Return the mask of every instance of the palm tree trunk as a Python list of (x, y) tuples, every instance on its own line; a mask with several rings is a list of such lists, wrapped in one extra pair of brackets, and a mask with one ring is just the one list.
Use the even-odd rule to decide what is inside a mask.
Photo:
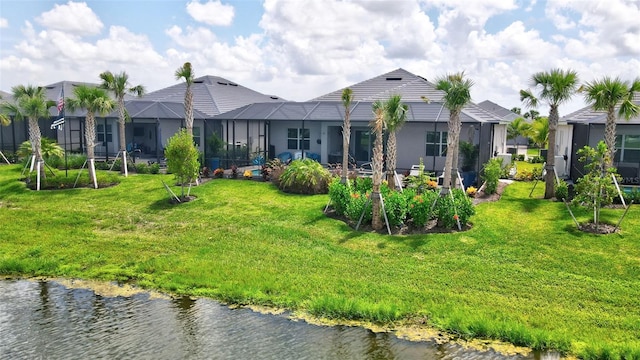
[(350, 131), (350, 124), (349, 115), (345, 113), (345, 118), (343, 126), (343, 147), (342, 168), (341, 183), (347, 183), (349, 166), (349, 153)]
[(118, 125), (119, 143), (120, 152), (122, 156), (122, 160), (121, 173), (128, 177), (127, 164), (126, 142), (125, 127), (125, 109), (124, 98), (122, 97), (118, 99), (119, 113)]
[(606, 168), (612, 167), (614, 158), (615, 150), (616, 121), (615, 114), (615, 109), (613, 106), (608, 109), (607, 118), (605, 126), (604, 140), (607, 147), (607, 156), (605, 164)]
[(88, 112), (86, 117), (85, 130), (85, 140), (87, 148), (87, 157), (89, 177), (90, 181), (94, 184), (94, 188), (98, 188), (97, 183), (97, 179), (95, 167), (95, 154), (94, 156), (95, 138), (96, 133), (95, 130), (95, 118), (93, 112)]
[(555, 175), (554, 171), (555, 159), (556, 134), (559, 116), (558, 113), (558, 105), (551, 105), (549, 121), (548, 144), (546, 166), (545, 191), (544, 198), (549, 199), (554, 196), (555, 182)]
[(395, 177), (396, 164), (397, 152), (397, 139), (395, 131), (391, 131), (388, 135), (387, 144), (387, 181), (389, 189), (392, 191), (396, 190)]
[(190, 86), (187, 86), (185, 97), (185, 124), (187, 132), (193, 138), (193, 123), (194, 119), (193, 112), (193, 94), (191, 90)]
[(374, 126), (375, 137), (373, 150), (372, 165), (373, 170), (372, 179), (373, 184), (371, 197), (372, 203), (372, 226), (374, 230), (378, 230), (382, 229), (381, 208), (381, 203), (380, 186), (382, 181), (383, 167), (383, 126), (384, 110), (379, 108), (376, 112), (376, 116)]
[(452, 183), (451, 188), (458, 188), (459, 186), (458, 170), (459, 166), (459, 145), (460, 141), (459, 141), (461, 130), (461, 122), (458, 111), (453, 114), (455, 127), (454, 139), (452, 162)]
[(29, 117), (28, 122), (28, 131), (32, 149), (32, 153), (35, 157), (34, 160), (36, 165), (39, 172), (40, 179), (43, 180), (46, 178), (46, 173), (43, 162), (41, 146), (41, 132), (39, 127), (37, 118)]

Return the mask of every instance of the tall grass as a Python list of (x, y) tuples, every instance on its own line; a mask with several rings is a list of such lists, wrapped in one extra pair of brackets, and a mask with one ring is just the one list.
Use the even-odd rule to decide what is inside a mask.
[[(37, 275), (85, 278), (131, 282), (144, 287), (181, 294), (204, 296), (235, 303), (277, 306), (335, 319), (354, 319), (389, 324), (425, 319), (429, 325), (465, 338), (479, 337), (502, 340), (539, 349), (551, 348), (589, 358), (638, 358), (640, 341), (640, 208), (634, 205), (623, 222), (621, 233), (603, 236), (578, 232), (562, 203), (541, 200), (545, 188), (538, 186), (530, 199), (531, 183), (511, 183), (499, 202), (479, 204), (471, 220), (474, 228), (465, 232), (403, 236), (357, 232), (340, 221), (328, 218), (322, 213), (329, 196), (286, 194), (269, 183), (218, 178), (191, 189), (196, 200), (173, 206), (160, 180), (173, 186), (173, 176), (136, 174), (122, 179), (120, 185), (99, 189), (74, 189), (34, 192), (19, 181), (21, 166), (0, 166), (0, 273), (28, 276)], [(602, 220), (615, 224), (623, 209), (603, 209)], [(578, 221), (586, 221), (591, 214), (577, 208)]]

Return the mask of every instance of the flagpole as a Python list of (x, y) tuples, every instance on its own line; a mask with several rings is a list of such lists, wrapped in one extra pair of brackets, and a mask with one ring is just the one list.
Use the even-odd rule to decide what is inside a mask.
[[(68, 177), (68, 168), (67, 147), (67, 136), (66, 134), (67, 130), (66, 130), (63, 125), (64, 146), (65, 154), (64, 153), (65, 159), (65, 177)], [(64, 102), (64, 82), (63, 80), (62, 87), (62, 96)], [(65, 107), (67, 106), (63, 106), (62, 113), (62, 117), (65, 118)]]

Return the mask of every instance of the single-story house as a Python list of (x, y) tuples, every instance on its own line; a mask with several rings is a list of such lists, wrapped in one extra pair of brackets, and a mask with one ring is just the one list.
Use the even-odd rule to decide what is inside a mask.
[[(350, 86), (353, 94), (351, 109), (351, 136), (349, 152), (358, 163), (370, 162), (373, 140), (369, 125), (373, 118), (372, 105), (375, 100), (386, 100), (393, 94), (401, 95), (403, 101), (409, 108), (405, 125), (398, 131), (397, 167), (401, 170), (408, 170), (422, 159), (426, 170), (439, 174), (444, 168), (447, 140), (449, 112), (442, 102), (443, 93), (427, 80), (401, 68)], [(250, 122), (266, 129), (266, 146), (261, 149), (271, 157), (284, 153), (312, 155), (324, 163), (337, 163), (342, 161), (342, 128), (345, 111), (341, 98), (343, 88), (306, 102), (255, 103), (215, 116), (214, 120)], [(480, 170), (482, 164), (494, 155), (506, 152), (505, 141), (507, 124), (509, 119), (470, 103), (461, 112), (462, 129), (460, 139), (471, 142), (480, 148), (475, 170)]]
[[(585, 146), (595, 147), (599, 141), (604, 140), (604, 130), (607, 115), (606, 111), (595, 111), (590, 107), (586, 107), (561, 118), (565, 123), (572, 128), (571, 134), (573, 151), (569, 150), (566, 154), (570, 154), (569, 160), (571, 165), (570, 170), (570, 178), (574, 181), (583, 175), (585, 170), (583, 164), (578, 161), (577, 151)], [(622, 178), (622, 183), (626, 185), (640, 185), (640, 115), (627, 121), (623, 117), (616, 120), (616, 151), (614, 157), (614, 165)], [(634, 103), (640, 106), (640, 94), (635, 94)]]

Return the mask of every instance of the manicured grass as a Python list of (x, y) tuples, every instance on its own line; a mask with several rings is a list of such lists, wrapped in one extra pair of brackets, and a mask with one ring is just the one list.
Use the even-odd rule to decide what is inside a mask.
[[(280, 193), (272, 184), (242, 180), (217, 179), (191, 189), (197, 200), (172, 206), (160, 180), (173, 184), (171, 175), (133, 175), (112, 188), (34, 192), (18, 181), (20, 167), (0, 165), (0, 274), (70, 277), (130, 281), (149, 288), (183, 294), (206, 296), (234, 303), (279, 306), (330, 318), (363, 320), (395, 324), (427, 321), (429, 325), (467, 338), (480, 337), (499, 339), (540, 349), (550, 348), (591, 358), (640, 356), (640, 206), (633, 207), (623, 222), (620, 234), (601, 236), (578, 232), (563, 204), (540, 199), (545, 188), (539, 185), (530, 199), (531, 183), (514, 183), (507, 188), (500, 202), (479, 204), (473, 229), (462, 233), (395, 236), (356, 232), (338, 220), (327, 218), (322, 211), (328, 200), (327, 195), (307, 196)], [(623, 209), (604, 209), (602, 218), (615, 224)], [(590, 214), (578, 210), (580, 221), (586, 221)]]
[(541, 149), (537, 148), (528, 147), (527, 150), (527, 156), (531, 157), (532, 156), (538, 156), (540, 152), (540, 150)]

